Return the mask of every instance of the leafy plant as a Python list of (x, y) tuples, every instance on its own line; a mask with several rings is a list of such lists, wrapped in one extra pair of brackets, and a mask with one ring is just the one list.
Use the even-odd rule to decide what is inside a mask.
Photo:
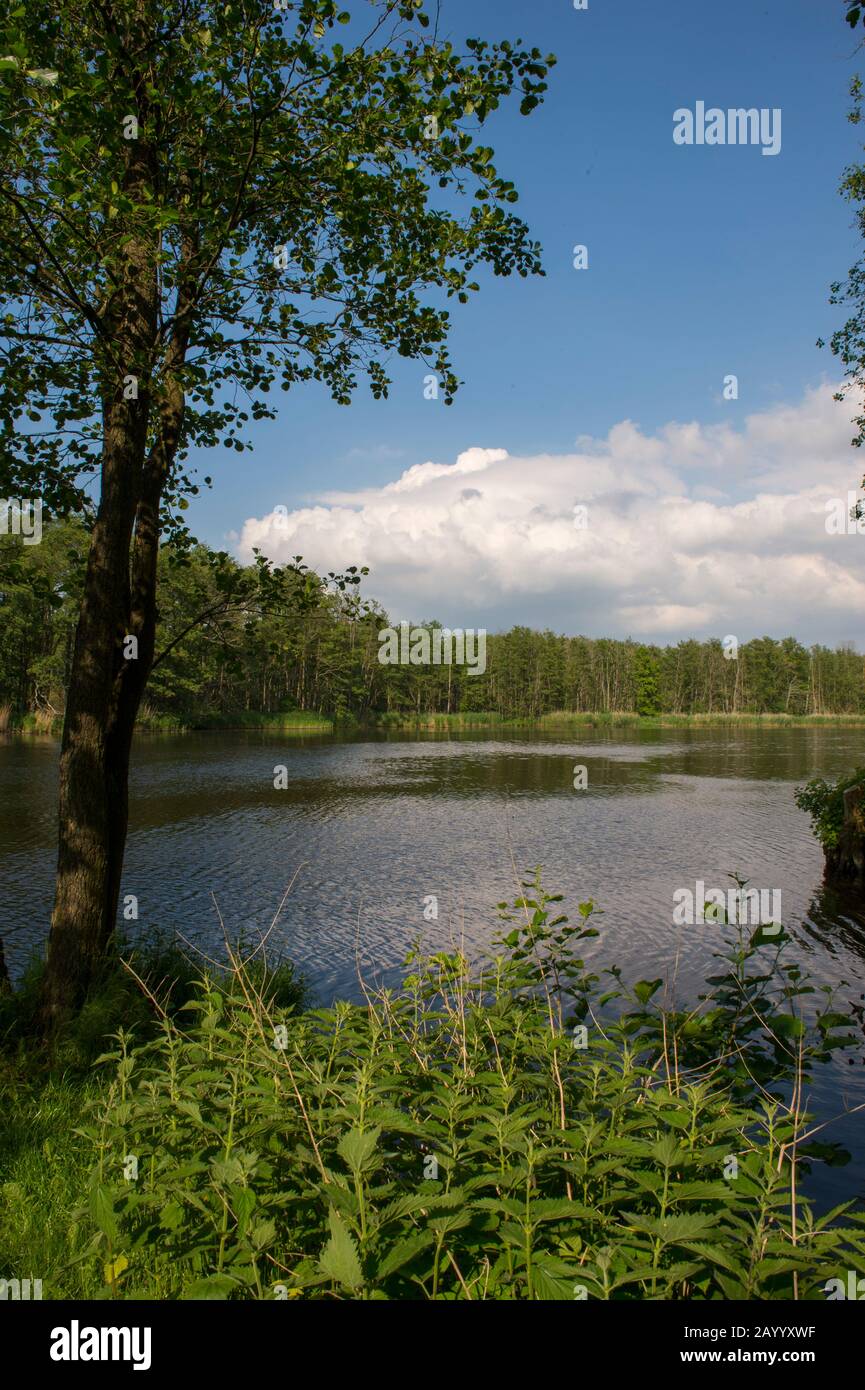
[(219, 988), (205, 977), (187, 1006), (192, 1026), (165, 1018), (160, 1036), (134, 1049), (123, 1032), (103, 1061), (109, 1072), (80, 1134), (93, 1153), (87, 1202), (76, 1215), (87, 1237), (75, 1267), (98, 1271), (104, 1297), (496, 1300), (814, 1298), (839, 1268), (865, 1270), (865, 1219), (848, 1204), (816, 1219), (794, 1178), (811, 1139), (800, 1099), (805, 1068), (845, 1041), (834, 1031), (847, 1017), (806, 1009), (810, 988), (795, 967), (783, 966), (783, 942), (754, 938), (723, 943), (724, 969), (697, 1010), (676, 1013), (656, 1005), (662, 981), (641, 981), (629, 990), (614, 967), (607, 992), (572, 947), (596, 934), (594, 904), (581, 904), (579, 924), (571, 928), (535, 872), (505, 915), (509, 929), (492, 958), (473, 967), (461, 952), (411, 953), (402, 987), (301, 1014), (284, 1011), (259, 989), (238, 954), (231, 979)]
[(796, 789), (795, 800), (798, 807), (810, 815), (813, 832), (825, 850), (837, 847), (839, 835), (844, 821), (844, 792), (852, 786), (865, 783), (865, 768), (861, 767), (832, 783), (820, 778), (813, 779), (802, 787)]

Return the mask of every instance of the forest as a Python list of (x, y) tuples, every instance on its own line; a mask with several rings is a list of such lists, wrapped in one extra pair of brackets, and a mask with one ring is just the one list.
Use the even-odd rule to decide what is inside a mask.
[[(610, 713), (845, 715), (865, 713), (865, 660), (852, 649), (802, 645), (794, 636), (752, 638), (732, 650), (722, 636), (667, 645), (536, 631), (520, 626), (487, 636), (487, 668), (481, 675), (453, 665), (386, 665), (379, 662), (379, 634), (391, 619), (375, 601), (360, 595), (366, 572), (350, 565), (344, 574), (315, 575), (296, 557), (292, 565), (277, 569), (260, 557), (249, 567), (203, 545), (168, 544), (161, 549), (156, 657), (141, 718), (143, 726), (204, 726), (255, 714), (268, 717), (297, 711), (366, 724), (388, 715), (492, 713), (503, 719), (536, 719), (557, 711)], [(0, 537), (0, 725), (51, 728), (62, 714), (70, 671), (87, 539), (86, 521), (78, 516), (47, 524), (41, 545), (24, 547), (16, 537)], [(438, 626), (434, 617), (414, 615), (416, 625)]]

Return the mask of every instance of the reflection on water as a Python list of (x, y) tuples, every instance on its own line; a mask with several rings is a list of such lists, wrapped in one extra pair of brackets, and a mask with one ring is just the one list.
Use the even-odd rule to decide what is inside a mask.
[[(865, 987), (865, 904), (822, 887), (822, 856), (792, 795), (794, 786), (816, 774), (835, 775), (863, 762), (861, 729), (741, 729), (581, 730), (577, 737), (428, 734), (410, 742), (404, 736), (291, 738), (249, 732), (142, 738), (136, 745), (129, 840), (122, 892), (137, 895), (141, 925), (173, 926), (206, 948), (221, 939), (214, 898), (230, 931), (267, 927), (293, 875), (298, 874), (273, 938), (306, 971), (321, 999), (358, 994), (358, 971), (370, 982), (394, 983), (409, 942), (421, 935), (430, 945), (461, 939), (469, 952), (484, 952), (497, 928), (496, 902), (515, 895), (514, 870), (542, 863), (546, 885), (565, 894), (565, 911), (590, 896), (604, 909), (600, 939), (585, 946), (595, 966), (619, 963), (627, 979), (674, 975), (677, 998), (694, 998), (703, 983), (719, 927), (673, 927), (673, 891), (698, 882), (725, 888), (737, 872), (754, 886), (781, 890), (784, 922), (816, 983), (839, 986), (839, 1004), (860, 1005)], [(0, 928), (13, 974), (44, 939), (50, 908), (55, 849), (56, 745), (12, 740), (0, 745)], [(826, 1068), (816, 1096), (822, 1115), (865, 1100), (865, 1070), (859, 1057)], [(820, 1174), (821, 1193), (850, 1195), (850, 1168)], [(831, 1131), (862, 1155), (859, 1117), (849, 1117)], [(588, 768), (588, 789), (573, 790), (575, 763)], [(424, 921), (424, 898), (438, 897), (439, 920)], [(275, 766), (288, 769), (288, 790), (273, 788)], [(857, 1170), (854, 1181), (865, 1188), (865, 1169)]]

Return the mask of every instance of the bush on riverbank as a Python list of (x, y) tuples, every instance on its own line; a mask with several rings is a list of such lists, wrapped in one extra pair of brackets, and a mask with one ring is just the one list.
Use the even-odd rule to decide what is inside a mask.
[(865, 1217), (845, 1209), (817, 1221), (800, 1193), (802, 1168), (812, 1157), (800, 1096), (808, 1068), (851, 1039), (830, 998), (807, 1024), (800, 1006), (813, 995), (795, 967), (783, 964), (783, 941), (730, 937), (705, 1004), (687, 1013), (657, 1006), (662, 981), (641, 981), (629, 992), (612, 969), (607, 991), (576, 952), (596, 932), (593, 904), (583, 903), (572, 927), (535, 877), (507, 920), (498, 955), (475, 971), (459, 952), (410, 955), (402, 989), (370, 995), (363, 1008), (345, 1003), (300, 1013), (285, 1008), (262, 973), (236, 956), (230, 978), (201, 981), (184, 1013), (166, 1014), (153, 1037), (139, 1044), (120, 1029), (98, 1072), (73, 1091), (53, 1081), (30, 1088), (5, 1148), (7, 1176), (0, 1190), (3, 1267), (44, 1279), (47, 1297), (493, 1299), (823, 1297), (823, 1284), (850, 1269), (865, 1274)]
[[(92, 1260), (76, 1263), (85, 1245), (85, 1232), (73, 1215), (88, 1184), (90, 1157), (79, 1127), (86, 1122), (88, 1106), (101, 1100), (108, 1082), (104, 1067), (93, 1066), (117, 1030), (141, 1043), (159, 1036), (162, 1026), (181, 1027), (196, 1016), (183, 1008), (196, 993), (201, 970), (169, 934), (152, 931), (131, 942), (118, 942), (120, 953), (135, 975), (117, 959), (107, 962), (78, 1016), (67, 1022), (50, 1055), (38, 1048), (41, 962), (34, 959), (16, 991), (0, 995), (0, 1270), (25, 1270), (18, 1278), (43, 1278), (45, 1298), (104, 1296), (104, 1273)], [(307, 983), (288, 960), (271, 959), (268, 965), (256, 956), (244, 969), (257, 991), (283, 1012), (308, 1007), (311, 997)], [(228, 969), (212, 973), (209, 988), (217, 993), (234, 990), (234, 972)]]
[(824, 851), (824, 876), (827, 881), (849, 886), (857, 885), (860, 891), (865, 885), (865, 768), (858, 769), (832, 783), (818, 777), (796, 790), (795, 798), (798, 806), (810, 814), (812, 828)]
[(836, 849), (844, 823), (844, 793), (853, 787), (865, 786), (865, 768), (861, 767), (831, 783), (821, 778), (813, 779), (803, 786), (796, 789), (795, 800), (798, 807), (810, 815), (813, 832), (825, 851)]
[[(43, 961), (34, 957), (14, 992), (0, 993), (0, 1053), (6, 1060), (28, 1058), (27, 1071), (34, 1076), (40, 1067), (55, 1079), (85, 1076), (104, 1047), (106, 1039), (121, 1029), (142, 1042), (158, 1033), (162, 1016), (178, 1027), (193, 1018), (185, 1009), (200, 981), (200, 964), (171, 934), (156, 930), (143, 930), (135, 941), (117, 940), (117, 954), (107, 958), (78, 1014), (66, 1021), (48, 1056), (37, 1049), (41, 1028), (39, 1013)], [(299, 1011), (311, 1004), (311, 993), (306, 981), (289, 960), (271, 958), (267, 963), (257, 955), (245, 967), (255, 985), (277, 1008)], [(234, 972), (228, 961), (222, 969), (212, 969), (211, 988), (230, 991), (234, 984)]]

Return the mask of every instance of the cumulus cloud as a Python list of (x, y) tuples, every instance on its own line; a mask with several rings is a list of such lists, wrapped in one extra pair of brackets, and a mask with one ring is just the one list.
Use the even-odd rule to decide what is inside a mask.
[(245, 520), (237, 546), (238, 557), (248, 561), (255, 546), (278, 563), (300, 553), (313, 568), (329, 570), (353, 563), (371, 568), (365, 590), (381, 602), (394, 620), (436, 617), (448, 625), (500, 629), (519, 623), (567, 632), (676, 641), (682, 636), (794, 634), (809, 642), (861, 641), (865, 634), (865, 535), (827, 534), (827, 501), (843, 497), (858, 481), (862, 462), (850, 446), (850, 410), (834, 401), (831, 385), (809, 391), (798, 405), (776, 407), (747, 417), (742, 427), (673, 422), (648, 435), (629, 419), (615, 423), (604, 439), (581, 436), (572, 454), (517, 456), (502, 448), (469, 447), (452, 462), (416, 462), (386, 485), (354, 492), (322, 493), (312, 506)]

